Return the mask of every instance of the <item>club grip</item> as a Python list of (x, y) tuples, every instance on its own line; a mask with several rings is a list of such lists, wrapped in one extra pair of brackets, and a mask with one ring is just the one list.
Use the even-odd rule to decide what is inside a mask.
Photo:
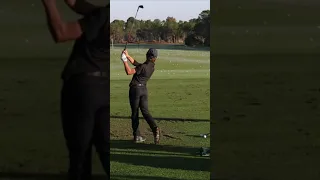
[(128, 42), (126, 42), (124, 50), (126, 50), (126, 49)]

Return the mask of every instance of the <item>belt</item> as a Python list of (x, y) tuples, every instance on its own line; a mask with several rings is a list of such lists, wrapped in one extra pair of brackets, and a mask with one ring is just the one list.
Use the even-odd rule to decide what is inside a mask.
[(63, 78), (65, 82), (69, 81), (71, 79), (78, 78), (89, 77), (87, 76), (96, 77), (109, 77), (109, 73), (105, 72), (101, 72), (97, 71), (98, 72), (88, 72), (75, 74), (66, 78)]
[(132, 87), (138, 86), (141, 87), (146, 85), (144, 84), (134, 84), (129, 86)]
[(109, 74), (105, 72), (101, 72), (97, 71), (99, 72), (94, 72), (84, 73), (89, 76), (102, 77), (108, 77), (109, 75)]
[(96, 71), (98, 72), (88, 72), (75, 74), (66, 79), (67, 80), (80, 77), (84, 77), (88, 76), (95, 77), (109, 77), (108, 75), (110, 74), (106, 72), (102, 72)]

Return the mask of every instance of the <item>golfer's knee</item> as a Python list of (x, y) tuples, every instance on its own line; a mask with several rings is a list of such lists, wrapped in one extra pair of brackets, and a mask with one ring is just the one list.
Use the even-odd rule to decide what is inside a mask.
[(149, 109), (141, 109), (141, 112), (143, 116), (151, 116), (148, 110)]

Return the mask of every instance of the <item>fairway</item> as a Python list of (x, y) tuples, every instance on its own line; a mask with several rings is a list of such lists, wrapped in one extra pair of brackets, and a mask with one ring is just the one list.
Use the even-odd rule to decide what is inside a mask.
[[(162, 130), (162, 137), (160, 145), (156, 146), (152, 144), (153, 140), (152, 133), (144, 119), (140, 118), (141, 131), (147, 139), (146, 144), (132, 144), (132, 136), (130, 114), (130, 109), (128, 96), (129, 84), (132, 76), (126, 76), (123, 65), (120, 59), (120, 55), (123, 48), (118, 47), (111, 50), (111, 115), (113, 118), (111, 120), (111, 175), (117, 179), (130, 180), (146, 179), (173, 180), (177, 179), (186, 180), (197, 180), (208, 179), (210, 175), (209, 170), (210, 165), (208, 157), (197, 157), (196, 153), (200, 147), (210, 147), (209, 140), (198, 136), (202, 133), (209, 133), (210, 129), (209, 119), (210, 115), (210, 85), (209, 81), (210, 73), (210, 51), (171, 50), (167, 48), (163, 49), (159, 49), (159, 56), (156, 62), (155, 71), (151, 79), (148, 83), (149, 99), (149, 108)], [(128, 50), (130, 55), (135, 58), (138, 62), (144, 62), (147, 49), (131, 46)]]
[[(160, 55), (156, 65), (156, 70), (148, 85), (150, 97), (150, 110), (154, 117), (161, 119), (157, 121), (164, 132), (160, 146), (151, 146), (152, 136), (143, 119), (141, 119), (141, 131), (147, 138), (146, 144), (133, 145), (131, 141), (130, 112), (128, 101), (128, 84), (131, 78), (125, 74), (119, 56), (120, 49), (112, 49), (111, 68), (111, 116), (111, 136), (112, 140), (111, 173), (112, 179), (141, 180), (149, 179), (170, 180), (168, 179), (195, 180), (209, 179), (209, 158), (197, 157), (195, 153), (201, 147), (209, 147), (209, 139), (200, 138), (199, 134), (209, 132), (209, 52), (199, 51), (159, 50)], [(0, 156), (0, 179), (10, 179), (14, 180), (27, 176), (31, 179), (60, 179), (67, 170), (68, 163), (68, 157), (61, 128), (59, 104), (60, 88), (61, 88), (60, 73), (67, 59), (67, 45), (60, 46), (56, 52), (60, 52), (63, 57), (57, 58), (1, 58), (0, 75), (1, 90), (0, 103), (0, 114), (1, 118), (0, 135), (1, 146), (0, 151), (5, 156)], [(130, 54), (142, 62), (146, 49), (129, 49)], [(93, 174), (103, 174), (98, 158), (94, 154), (93, 165)]]
[(308, 5), (311, 1), (301, 1), (295, 5), (284, 1), (262, 1), (247, 0), (242, 2), (234, 1), (226, 1), (219, 5), (220, 15), (216, 16), (215, 26), (212, 30), (215, 47), (212, 52), (213, 56), (211, 73), (212, 99), (211, 107), (213, 111), (212, 116), (214, 123), (211, 127), (211, 131), (215, 132), (211, 139), (212, 151), (213, 176), (217, 179), (258, 180), (299, 180), (303, 179), (314, 180), (319, 179), (319, 151), (319, 88), (319, 53), (320, 47), (318, 22), (315, 18), (319, 16), (318, 6), (303, 6), (303, 2)]
[[(49, 180), (59, 180), (64, 178), (68, 167), (68, 156), (62, 131), (60, 116), (60, 92), (62, 83), (60, 77), (61, 72), (71, 52), (73, 43), (55, 44), (52, 40), (46, 24), (46, 19), (41, 2), (35, 0), (25, 1), (11, 0), (3, 3), (0, 9), (3, 33), (1, 37), (2, 41), (0, 59), (0, 180), (7, 180)], [(131, 77), (126, 76), (119, 58), (121, 49), (112, 50), (111, 69), (111, 105), (112, 141), (111, 180), (141, 180), (208, 179), (209, 175), (209, 157), (201, 158), (194, 155), (201, 146), (209, 147), (209, 139), (202, 139), (194, 136), (209, 132), (209, 51), (194, 51), (164, 50), (160, 49), (160, 56), (156, 66), (156, 70), (149, 84), (150, 104), (150, 109), (154, 117), (161, 119), (157, 121), (162, 128), (164, 136), (161, 141), (161, 145), (156, 147), (148, 143), (152, 142), (151, 135), (143, 119), (141, 119), (142, 132), (147, 136), (147, 143), (134, 146), (126, 140), (131, 140), (130, 119), (126, 118), (130, 115), (128, 100), (128, 85)], [(63, 19), (70, 21), (77, 19), (78, 15), (70, 11), (63, 1), (57, 1), (59, 9), (63, 15)], [(97, 176), (104, 173), (95, 153), (93, 159), (93, 173)], [(136, 59), (143, 61), (145, 49), (135, 49), (129, 50)], [(168, 118), (173, 121), (163, 120), (160, 118)], [(182, 123), (181, 119), (191, 119)], [(95, 2), (106, 2), (100, 0)]]

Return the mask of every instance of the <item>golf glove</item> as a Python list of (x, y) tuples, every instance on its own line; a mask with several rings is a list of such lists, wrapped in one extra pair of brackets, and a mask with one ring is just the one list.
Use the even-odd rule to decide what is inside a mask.
[(127, 58), (125, 54), (123, 52), (121, 55), (121, 59), (123, 62), (127, 62)]

